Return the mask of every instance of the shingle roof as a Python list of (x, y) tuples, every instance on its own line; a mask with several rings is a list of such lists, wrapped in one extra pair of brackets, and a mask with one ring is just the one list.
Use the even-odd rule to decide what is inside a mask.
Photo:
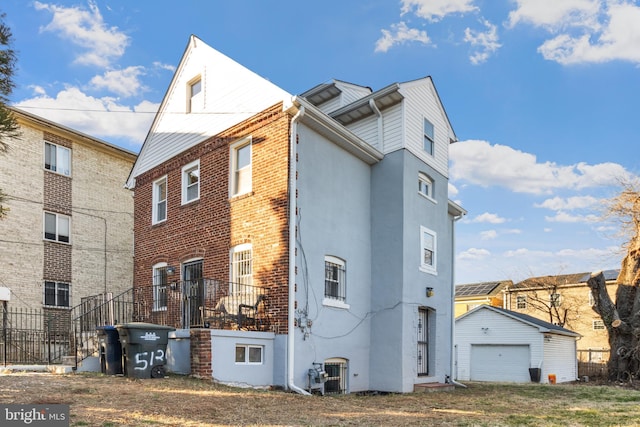
[[(568, 274), (564, 275), (532, 277), (524, 280), (513, 285), (510, 289), (522, 289), (543, 288), (555, 286), (574, 285), (584, 283), (589, 279), (592, 273), (590, 272), (584, 272), (582, 273)], [(606, 270), (602, 272), (606, 281), (612, 281), (616, 280), (620, 270)]]

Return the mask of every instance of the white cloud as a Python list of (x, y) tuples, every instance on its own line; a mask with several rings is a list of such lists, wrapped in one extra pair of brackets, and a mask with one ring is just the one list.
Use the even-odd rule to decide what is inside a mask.
[(478, 260), (486, 258), (492, 255), (489, 250), (483, 249), (473, 248), (469, 248), (469, 249), (458, 254), (458, 260)]
[(554, 256), (553, 252), (549, 251), (530, 250), (525, 248), (518, 248), (520, 249), (506, 251), (504, 254), (505, 257), (515, 257), (528, 258), (530, 259), (534, 257), (541, 257), (546, 258)]
[(469, 222), (474, 223), (485, 223), (498, 224), (503, 223), (507, 220), (506, 219), (501, 217), (496, 214), (487, 212), (484, 213), (477, 216), (473, 219), (469, 220)]
[(36, 10), (45, 10), (53, 14), (52, 21), (39, 30), (55, 33), (65, 40), (83, 49), (82, 53), (77, 56), (75, 63), (103, 67), (109, 66), (113, 60), (122, 56), (129, 42), (129, 38), (116, 27), (108, 27), (104, 21), (95, 1), (89, 1), (89, 10), (78, 7), (66, 7), (35, 1), (34, 6)]
[(145, 69), (141, 66), (132, 66), (121, 70), (114, 70), (105, 72), (103, 75), (93, 77), (90, 83), (93, 88), (98, 89), (105, 89), (122, 96), (129, 97), (139, 94), (144, 88), (139, 77), (145, 74)]
[(488, 230), (480, 233), (480, 236), (481, 240), (490, 240), (495, 239), (498, 235), (498, 234), (496, 230)]
[(620, 181), (628, 181), (632, 175), (621, 165), (614, 163), (603, 163), (595, 165), (590, 165), (583, 163), (565, 166), (550, 162), (539, 163), (535, 155), (517, 150), (507, 146), (497, 144), (492, 145), (485, 141), (473, 140), (459, 142), (450, 146), (451, 167), (450, 172), (453, 181), (460, 180), (485, 187), (494, 186), (500, 186), (519, 193), (542, 194), (549, 193), (555, 189), (580, 189), (603, 186), (618, 185)]
[(454, 197), (458, 195), (459, 191), (456, 186), (449, 182), (448, 185), (448, 194), (449, 198)]
[(21, 101), (14, 106), (50, 120), (91, 135), (105, 139), (114, 138), (121, 138), (129, 140), (132, 145), (141, 145), (145, 137), (160, 104), (144, 101), (135, 106), (129, 106), (118, 103), (111, 97), (96, 98), (85, 94), (76, 87), (68, 87), (57, 94), (55, 98), (49, 96), (45, 94)]
[(488, 29), (484, 32), (478, 31), (467, 28), (465, 30), (465, 34), (464, 41), (470, 43), (471, 46), (475, 48), (475, 52), (469, 57), (472, 64), (477, 65), (486, 62), (487, 60), (501, 45), (498, 41), (497, 28), (487, 20), (483, 20), (482, 23)]
[(571, 26), (594, 26), (596, 21), (596, 17), (600, 8), (601, 0), (516, 0), (517, 8), (509, 13), (508, 26), (512, 27), (519, 23), (528, 23), (536, 26), (548, 28), (550, 30), (554, 30)]
[(588, 208), (601, 202), (601, 200), (591, 196), (574, 196), (566, 199), (559, 197), (550, 198), (538, 204), (534, 204), (534, 207), (540, 208), (544, 208), (557, 211), (562, 210), (571, 210)]
[(402, 7), (401, 12), (402, 15), (413, 12), (417, 16), (433, 22), (440, 20), (448, 14), (463, 13), (471, 12), (477, 10), (477, 7), (473, 4), (475, 0), (401, 0)]
[(400, 45), (411, 42), (417, 42), (427, 45), (432, 43), (425, 30), (420, 30), (408, 27), (405, 22), (399, 22), (401, 23), (391, 25), (391, 30), (381, 30), (383, 35), (376, 43), (375, 52), (387, 52), (392, 47), (396, 45)]
[(574, 223), (592, 223), (597, 222), (601, 220), (601, 218), (597, 216), (592, 214), (586, 215), (572, 215), (562, 211), (558, 211), (555, 216), (545, 216), (545, 220), (549, 222)]

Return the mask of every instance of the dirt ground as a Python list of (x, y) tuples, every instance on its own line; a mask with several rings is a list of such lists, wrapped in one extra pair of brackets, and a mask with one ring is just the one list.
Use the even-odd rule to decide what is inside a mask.
[[(517, 387), (476, 384), (453, 392), (429, 393), (323, 396), (302, 396), (281, 391), (252, 390), (233, 388), (215, 384), (210, 381), (172, 375), (162, 379), (137, 379), (99, 374), (82, 374), (60, 375), (40, 373), (14, 373), (0, 376), (0, 402), (22, 404), (70, 404), (71, 426), (184, 426), (263, 425), (267, 426), (320, 425), (349, 426), (353, 425), (382, 426), (453, 425), (459, 426), (494, 425), (611, 425), (614, 419), (617, 425), (636, 425), (636, 420), (640, 423), (640, 392), (632, 390), (619, 392), (626, 398), (610, 399), (610, 405), (597, 409), (597, 402), (602, 401), (600, 387), (592, 386), (583, 390), (576, 386), (546, 386), (537, 384)], [(582, 424), (581, 411), (592, 411)], [(606, 419), (613, 410), (624, 415)], [(573, 396), (564, 404), (558, 402)], [(556, 409), (563, 412), (553, 415)]]

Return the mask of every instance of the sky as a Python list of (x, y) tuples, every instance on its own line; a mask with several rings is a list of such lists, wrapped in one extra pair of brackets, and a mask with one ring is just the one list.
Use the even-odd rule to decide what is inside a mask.
[(620, 192), (620, 182), (633, 182), (640, 172), (637, 138), (640, 133), (640, 1), (625, 0), (382, 0), (305, 2), (288, 0), (269, 1), (141, 0), (1, 0), (0, 9), (12, 31), (18, 59), (12, 105), (138, 153), (191, 34), (290, 93), (299, 94), (316, 85), (337, 79), (377, 89), (431, 75), (459, 141), (450, 146), (449, 198), (464, 207), (469, 213), (455, 225), (455, 284), (502, 280), (519, 281), (532, 276), (567, 274), (619, 268), (625, 252), (617, 223), (601, 219), (606, 200)]

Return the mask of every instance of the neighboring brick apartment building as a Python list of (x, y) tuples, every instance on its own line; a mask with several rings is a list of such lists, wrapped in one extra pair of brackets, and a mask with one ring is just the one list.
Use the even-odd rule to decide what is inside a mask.
[[(551, 323), (557, 324), (580, 334), (581, 338), (577, 342), (577, 350), (598, 352), (602, 350), (609, 351), (608, 333), (600, 316), (593, 309), (593, 299), (587, 283), (591, 273), (578, 273), (553, 276), (532, 277), (505, 288), (505, 308), (513, 311), (525, 313)], [(607, 270), (603, 272), (609, 294), (614, 302), (617, 286), (618, 270)]]
[[(191, 372), (225, 382), (265, 386), (276, 385), (300, 392), (344, 393), (368, 390), (407, 392), (419, 385), (445, 383), (452, 373), (453, 275), (453, 227), (465, 211), (448, 199), (448, 146), (457, 140), (431, 78), (393, 84), (379, 90), (335, 80), (293, 96), (192, 36), (127, 182), (135, 192), (135, 287), (147, 319), (191, 329)], [(256, 313), (263, 300), (267, 330), (244, 324), (243, 312)]]
[(134, 153), (18, 109), (12, 109), (21, 129), (18, 138), (5, 140), (9, 149), (0, 155), (0, 189), (6, 194), (5, 206), (10, 209), (7, 216), (0, 221), (0, 286), (11, 289), (9, 307), (51, 310), (58, 313), (79, 304), (82, 298), (108, 292), (117, 294), (131, 288), (133, 268), (133, 193), (123, 185), (136, 157)]

